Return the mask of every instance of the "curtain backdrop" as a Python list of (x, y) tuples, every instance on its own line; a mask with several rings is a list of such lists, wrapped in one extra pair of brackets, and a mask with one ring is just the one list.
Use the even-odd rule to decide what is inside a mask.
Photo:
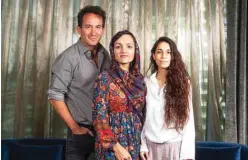
[(226, 103), (227, 107), (226, 110), (227, 114), (226, 123), (226, 129), (225, 140), (231, 142), (246, 144), (248, 144), (248, 101), (248, 78), (247, 80), (248, 72), (247, 68), (248, 64), (247, 46), (248, 46), (247, 40), (248, 36), (247, 31), (247, 0), (237, 0), (235, 1), (231, 0), (227, 0), (227, 47), (227, 56), (228, 54), (227, 63), (227, 86)]
[(223, 140), (223, 134), (225, 126), (225, 99), (226, 49), (225, 51), (224, 9), (225, 3), (221, 0), (2, 0), (2, 17), (1, 34), (2, 46), (1, 65), (2, 81), (1, 92), (2, 138), (15, 137), (66, 137), (66, 127), (63, 121), (58, 117), (53, 109), (48, 103), (46, 94), (49, 84), (50, 72), (51, 66), (57, 56), (68, 47), (77, 41), (78, 37), (76, 31), (78, 10), (88, 4), (99, 5), (106, 11), (107, 15), (105, 33), (101, 40), (101, 42), (107, 49), (111, 38), (117, 31), (127, 29), (134, 33), (138, 41), (141, 51), (141, 67), (142, 73), (145, 73), (149, 65), (150, 49), (157, 38), (161, 36), (168, 36), (174, 40), (177, 44), (189, 71), (193, 88), (193, 100), (197, 140)]

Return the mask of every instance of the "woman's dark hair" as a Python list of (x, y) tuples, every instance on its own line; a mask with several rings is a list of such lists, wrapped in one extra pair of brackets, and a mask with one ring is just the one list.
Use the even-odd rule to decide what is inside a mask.
[[(114, 43), (122, 36), (125, 35), (129, 35), (133, 38), (135, 50), (135, 54), (134, 59), (131, 63), (130, 65), (130, 69), (129, 69), (131, 72), (139, 70), (140, 66), (135, 66), (140, 64), (135, 62), (138, 60), (136, 58), (138, 57), (136, 56), (138, 49), (139, 51), (138, 44), (135, 37), (131, 32), (127, 30), (122, 30), (124, 31), (120, 31), (113, 36), (110, 43), (110, 53), (113, 54), (112, 57), (114, 57)], [(111, 59), (114, 60), (114, 58)]]
[(167, 78), (166, 87), (164, 88), (165, 98), (165, 115), (164, 117), (165, 125), (170, 128), (171, 126), (173, 127), (178, 131), (183, 128), (188, 119), (189, 115), (189, 103), (188, 98), (190, 90), (190, 85), (189, 78), (188, 74), (186, 70), (186, 67), (183, 61), (180, 53), (178, 50), (176, 45), (170, 38), (166, 37), (160, 37), (155, 43), (152, 49), (151, 50), (150, 65), (148, 71), (151, 70), (152, 73), (158, 71), (158, 67), (153, 57), (157, 48), (160, 43), (164, 42), (169, 44), (171, 51), (171, 61), (169, 67), (168, 66), (167, 71), (166, 80)]
[(97, 15), (101, 17), (102, 17), (103, 21), (103, 27), (102, 25), (103, 29), (105, 27), (106, 13), (101, 7), (97, 6), (88, 5), (81, 9), (77, 16), (78, 22), (78, 26), (81, 27), (82, 27), (83, 22), (83, 18), (85, 14), (92, 13)]

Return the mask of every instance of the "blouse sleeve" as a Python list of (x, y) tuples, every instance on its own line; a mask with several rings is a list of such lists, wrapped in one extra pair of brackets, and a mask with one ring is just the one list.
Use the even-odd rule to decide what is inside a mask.
[(92, 111), (93, 124), (97, 134), (97, 139), (100, 143), (104, 149), (113, 149), (113, 147), (117, 142), (117, 141), (109, 125), (109, 78), (106, 73), (107, 72), (102, 72), (104, 73), (100, 74), (94, 85), (93, 98), (93, 104), (92, 108), (93, 112)]
[(141, 143), (140, 152), (148, 152), (148, 149), (146, 141), (145, 132), (145, 126), (144, 126), (142, 131), (141, 134)]
[[(148, 146), (147, 146), (145, 133), (146, 129), (146, 124), (145, 126), (146, 122), (146, 118), (144, 124), (141, 134), (141, 141), (140, 152), (150, 152), (148, 150)], [(144, 80), (147, 87), (148, 84), (148, 79), (146, 76)], [(144, 113), (142, 114), (147, 114), (147, 108)], [(146, 105), (145, 107), (147, 107)]]
[(193, 113), (192, 96), (192, 89), (190, 86), (189, 101), (189, 117), (188, 121), (185, 126), (183, 134), (181, 150), (180, 156), (180, 160), (189, 159), (195, 159), (195, 132), (194, 117)]

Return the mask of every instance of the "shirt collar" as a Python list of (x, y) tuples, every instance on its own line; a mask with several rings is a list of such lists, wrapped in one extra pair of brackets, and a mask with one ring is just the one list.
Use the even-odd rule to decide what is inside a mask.
[(84, 45), (80, 39), (80, 37), (77, 42), (77, 44), (80, 54), (82, 53), (86, 54), (84, 53), (90, 52), (88, 48)]
[[(150, 77), (151, 83), (156, 84), (159, 88), (159, 84), (157, 78), (156, 79), (157, 72), (153, 73)], [(166, 84), (162, 87), (163, 89), (166, 85)]]
[(157, 72), (153, 73), (150, 77), (152, 83), (154, 83), (158, 84), (156, 77)]
[[(80, 38), (79, 38), (77, 42), (77, 45), (79, 49), (80, 54), (84, 53), (86, 56), (90, 56), (91, 54), (90, 50), (83, 44)], [(104, 50), (103, 46), (99, 43), (98, 42), (97, 51), (99, 53), (103, 53), (104, 51)]]

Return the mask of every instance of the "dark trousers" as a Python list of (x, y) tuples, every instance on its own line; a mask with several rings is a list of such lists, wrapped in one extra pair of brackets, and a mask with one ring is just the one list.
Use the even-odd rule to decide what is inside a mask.
[[(66, 143), (66, 160), (88, 160), (89, 156), (93, 154), (94, 150), (95, 141), (95, 137), (92, 136), (88, 134), (81, 135), (77, 135), (73, 134), (71, 130), (68, 127), (68, 135)], [(79, 125), (81, 126), (90, 129), (93, 133), (95, 136), (95, 132), (93, 127), (88, 125), (80, 124)]]

